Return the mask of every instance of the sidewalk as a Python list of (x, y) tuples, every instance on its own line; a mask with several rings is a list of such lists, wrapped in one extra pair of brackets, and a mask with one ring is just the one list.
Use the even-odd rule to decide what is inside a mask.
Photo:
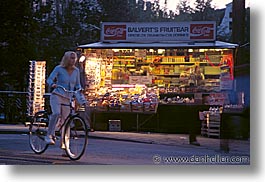
[[(201, 148), (218, 151), (220, 150), (220, 139), (216, 139), (199, 136), (196, 137), (201, 146), (194, 146), (189, 144), (189, 135), (185, 134), (175, 134), (155, 133), (151, 133), (147, 132), (143, 133), (137, 132), (120, 132), (98, 131), (94, 132), (90, 132), (89, 135), (90, 138), (95, 138), (112, 140), (116, 140), (132, 142), (146, 143), (153, 144), (157, 144), (175, 146), (179, 146), (187, 148), (192, 148), (197, 149)], [(250, 140), (229, 140), (229, 145), (230, 151), (229, 153), (233, 154), (237, 154), (250, 155)], [(28, 128), (21, 124), (17, 125), (5, 124), (0, 124), (0, 134), (28, 134)]]

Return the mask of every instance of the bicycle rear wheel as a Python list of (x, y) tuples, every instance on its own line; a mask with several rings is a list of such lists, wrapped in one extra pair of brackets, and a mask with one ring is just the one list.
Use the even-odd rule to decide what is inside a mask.
[(37, 154), (42, 154), (48, 147), (48, 143), (47, 145), (44, 139), (44, 136), (45, 138), (47, 132), (46, 123), (38, 122), (34, 122), (30, 124), (29, 129), (29, 141), (31, 149)]
[(67, 121), (64, 132), (63, 140), (66, 147), (65, 150), (68, 156), (71, 160), (77, 160), (81, 158), (85, 151), (87, 144), (88, 135), (88, 131), (87, 126), (85, 122), (81, 117), (77, 116), (71, 116)]

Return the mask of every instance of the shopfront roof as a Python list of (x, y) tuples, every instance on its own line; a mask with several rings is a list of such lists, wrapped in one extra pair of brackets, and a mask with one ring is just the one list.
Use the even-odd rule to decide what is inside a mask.
[(168, 42), (148, 43), (111, 43), (99, 42), (88, 44), (78, 46), (79, 48), (83, 48), (83, 49), (87, 48), (102, 49), (119, 49), (126, 48), (130, 49), (145, 48), (235, 48), (239, 45), (226, 42), (218, 41), (214, 41), (216, 42)]

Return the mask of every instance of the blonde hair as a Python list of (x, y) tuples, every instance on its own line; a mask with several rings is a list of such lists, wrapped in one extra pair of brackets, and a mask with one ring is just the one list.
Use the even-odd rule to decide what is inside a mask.
[(68, 52), (65, 52), (64, 56), (62, 58), (60, 65), (63, 67), (67, 67), (69, 63), (71, 55), (74, 54), (75, 56), (75, 63), (77, 60), (77, 54), (75, 52), (71, 51), (66, 51)]

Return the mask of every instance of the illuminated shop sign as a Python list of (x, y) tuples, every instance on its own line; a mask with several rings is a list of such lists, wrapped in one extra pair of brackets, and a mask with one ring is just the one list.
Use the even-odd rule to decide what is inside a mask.
[(102, 22), (101, 41), (104, 42), (152, 42), (175, 41), (215, 41), (216, 37), (216, 23), (212, 21), (208, 21), (206, 22), (168, 22), (146, 23), (137, 23), (123, 22), (125, 23), (117, 22)]

